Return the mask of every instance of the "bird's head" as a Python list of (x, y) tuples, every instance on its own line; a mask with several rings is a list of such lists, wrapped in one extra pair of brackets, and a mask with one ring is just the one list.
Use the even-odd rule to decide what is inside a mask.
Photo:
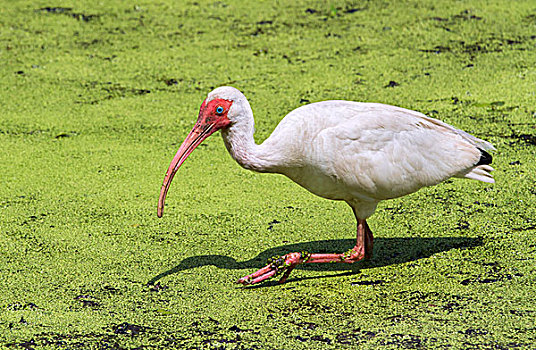
[(243, 113), (243, 108), (249, 108), (249, 105), (244, 95), (238, 90), (232, 87), (219, 87), (208, 94), (208, 95), (201, 105), (197, 121), (193, 128), (180, 146), (167, 171), (161, 189), (158, 206), (158, 217), (162, 216), (166, 196), (172, 180), (179, 168), (196, 147), (212, 134), (219, 130), (226, 129), (239, 122)]

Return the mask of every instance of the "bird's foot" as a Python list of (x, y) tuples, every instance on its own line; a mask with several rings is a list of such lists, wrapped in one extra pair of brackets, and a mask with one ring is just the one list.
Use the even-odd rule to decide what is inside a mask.
[(310, 254), (306, 252), (296, 252), (294, 253), (290, 253), (283, 256), (276, 256), (269, 259), (269, 264), (256, 272), (241, 278), (236, 282), (245, 285), (250, 285), (261, 282), (279, 274), (283, 273), (283, 275), (279, 281), (279, 283), (284, 283), (294, 268), (298, 265), (308, 260)]

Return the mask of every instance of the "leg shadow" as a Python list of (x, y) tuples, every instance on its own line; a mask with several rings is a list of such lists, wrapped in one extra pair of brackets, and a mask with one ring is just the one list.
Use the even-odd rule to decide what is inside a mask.
[[(304, 264), (297, 267), (304, 270), (325, 271), (344, 271), (343, 273), (332, 275), (332, 277), (357, 273), (361, 269), (394, 265), (429, 257), (437, 253), (454, 249), (465, 249), (483, 245), (481, 238), (450, 237), (435, 237), (433, 238), (375, 238), (374, 243), (374, 255), (372, 259), (352, 264)], [(274, 256), (280, 256), (290, 252), (303, 251), (318, 253), (340, 253), (352, 248), (355, 244), (355, 239), (341, 239), (337, 240), (322, 240), (279, 246), (264, 251), (252, 259), (240, 262), (231, 257), (220, 255), (202, 255), (185, 258), (176, 266), (159, 274), (150, 280), (147, 284), (154, 284), (164, 277), (190, 269), (209, 265), (224, 269), (249, 269), (256, 270), (266, 265), (268, 259)], [(301, 280), (320, 277), (300, 278)]]

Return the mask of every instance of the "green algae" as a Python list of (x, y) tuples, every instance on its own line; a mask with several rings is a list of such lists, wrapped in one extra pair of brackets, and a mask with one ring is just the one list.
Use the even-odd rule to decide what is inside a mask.
[[(139, 2), (135, 3), (73, 2), (16, 1), (0, 5), (1, 106), (0, 267), (3, 282), (0, 288), (0, 342), (4, 348), (251, 348), (274, 349), (303, 348), (532, 348), (536, 342), (534, 281), (535, 263), (535, 81), (536, 8), (532, 2), (470, 1), (261, 2), (248, 5), (238, 1)], [(374, 258), (367, 262), (298, 267), (283, 286), (272, 282), (244, 289), (233, 282), (265, 264), (268, 258), (291, 251), (342, 252), (353, 246), (355, 223), (349, 207), (312, 196), (282, 176), (247, 173), (231, 160), (218, 137), (212, 137), (189, 158), (172, 185), (163, 219), (156, 218), (156, 204), (163, 175), (180, 142), (193, 125), (201, 101), (213, 87), (231, 84), (246, 93), (256, 116), (258, 142), (264, 140), (287, 112), (307, 102), (335, 99), (384, 102), (422, 111), (492, 142), (498, 150), (494, 154), (496, 185), (456, 180), (381, 204), (369, 223), (376, 236)]]

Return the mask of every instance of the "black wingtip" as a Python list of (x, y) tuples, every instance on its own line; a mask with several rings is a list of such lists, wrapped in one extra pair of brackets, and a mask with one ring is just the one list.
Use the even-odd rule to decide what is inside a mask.
[(479, 148), (480, 153), (481, 151), (481, 156), (479, 160), (476, 164), (476, 166), (481, 165), (487, 165), (492, 163), (492, 157), (489, 153), (484, 150)]

